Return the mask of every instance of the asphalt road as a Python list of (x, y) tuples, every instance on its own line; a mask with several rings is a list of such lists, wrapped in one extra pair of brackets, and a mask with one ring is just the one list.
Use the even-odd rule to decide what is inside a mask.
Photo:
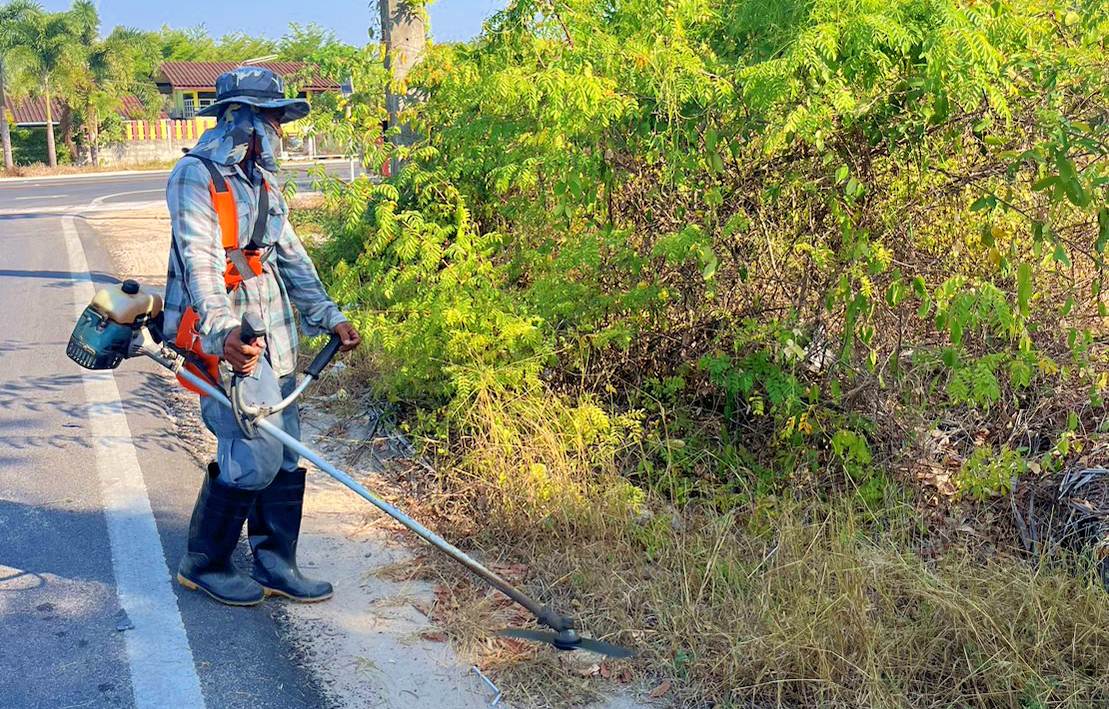
[(151, 362), (132, 360), (108, 376), (82, 370), (66, 357), (64, 349), (78, 309), (86, 304), (94, 286), (112, 279), (113, 268), (93, 231), (78, 214), (97, 199), (118, 206), (160, 200), (167, 173), (0, 182), (0, 707), (62, 707), (319, 707), (327, 705), (303, 659), (285, 636), (280, 601), (242, 610), (221, 606), (172, 582), (202, 470), (175, 430), (165, 400), (163, 376)]
[[(116, 204), (143, 203), (164, 200), (165, 186), (169, 171), (109, 175), (83, 175), (21, 180), (0, 180), (0, 213), (9, 216), (24, 213), (31, 215), (61, 213), (79, 207), (83, 208), (99, 198), (105, 206)], [(300, 192), (313, 190), (313, 180), (304, 164), (284, 168), (279, 176), (281, 183), (294, 179)], [(330, 174), (345, 178), (350, 174), (350, 164), (344, 161), (332, 161), (323, 164), (326, 171)]]

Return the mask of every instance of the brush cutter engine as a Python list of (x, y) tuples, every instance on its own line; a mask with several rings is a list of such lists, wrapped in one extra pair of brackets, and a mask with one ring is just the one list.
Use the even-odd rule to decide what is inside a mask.
[[(507, 629), (499, 632), (504, 636), (546, 643), (560, 650), (582, 649), (617, 658), (631, 657), (634, 653), (627, 648), (579, 636), (573, 620), (538, 602), (467, 554), (445, 540), (399, 509), (370, 492), (365, 486), (268, 420), (271, 415), (292, 404), (328, 365), (340, 349), (340, 339), (335, 335), (303, 371), (304, 377), (292, 393), (281, 401), (262, 404), (247, 401), (238, 385), (240, 375), (232, 374), (226, 391), (223, 384), (195, 373), (184, 366), (192, 355), (164, 338), (160, 330), (163, 303), (159, 295), (144, 291), (136, 281), (129, 280), (99, 291), (80, 316), (67, 345), (67, 355), (83, 368), (96, 370), (115, 369), (124, 359), (141, 355), (150, 358), (232, 411), (246, 436), (265, 435), (281, 443), (385, 513), (532, 614), (536, 621), (551, 630)], [(266, 335), (263, 323), (251, 314), (243, 317), (240, 334), (244, 343)]]
[(100, 370), (117, 368), (124, 358), (135, 356), (145, 340), (144, 328), (160, 316), (163, 308), (162, 298), (157, 294), (143, 291), (137, 281), (127, 280), (120, 284), (100, 290), (79, 317), (68, 343), (66, 353), (75, 362), (86, 369)]

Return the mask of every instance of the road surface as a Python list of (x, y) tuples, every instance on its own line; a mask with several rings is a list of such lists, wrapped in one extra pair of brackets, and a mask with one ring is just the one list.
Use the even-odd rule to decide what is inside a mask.
[[(10, 217), (25, 213), (29, 215), (54, 214), (86, 207), (100, 197), (104, 206), (164, 201), (165, 186), (169, 171), (103, 175), (78, 175), (59, 177), (0, 180), (0, 213)], [(312, 190), (312, 180), (306, 165), (295, 165), (282, 170), (279, 177), (282, 184), (291, 179), (297, 183), (298, 191)], [(331, 161), (323, 163), (328, 174), (344, 178), (349, 175), (350, 167), (347, 161)]]
[(78, 310), (86, 304), (95, 283), (112, 281), (113, 267), (80, 212), (94, 203), (123, 207), (161, 200), (167, 173), (0, 182), (0, 443), (0, 707), (326, 707), (322, 692), (283, 633), (282, 604), (270, 602), (249, 610), (223, 607), (170, 581), (184, 548), (185, 534), (201, 468), (169, 424), (160, 379), (151, 363), (132, 361), (113, 375), (87, 372), (69, 361), (63, 351)]

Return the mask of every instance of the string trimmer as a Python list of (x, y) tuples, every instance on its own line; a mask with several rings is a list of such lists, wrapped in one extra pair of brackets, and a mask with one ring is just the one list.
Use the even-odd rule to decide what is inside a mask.
[[(328, 462), (322, 456), (267, 420), (269, 416), (293, 403), (329, 364), (339, 350), (339, 340), (335, 335), (305, 369), (303, 379), (289, 397), (271, 406), (256, 406), (242, 400), (232, 376), (229, 392), (220, 383), (208, 380), (185, 367), (191, 356), (165, 340), (158, 326), (163, 303), (159, 295), (142, 290), (136, 281), (129, 280), (99, 291), (80, 316), (67, 346), (67, 355), (84, 368), (96, 370), (116, 369), (125, 358), (146, 356), (203, 391), (215, 401), (231, 409), (246, 436), (264, 435), (273, 438), (311, 462), (318, 468), (403, 525), (441, 552), (453, 559), (532, 614), (536, 621), (551, 630), (511, 629), (500, 631), (500, 635), (546, 643), (565, 651), (582, 649), (617, 658), (631, 657), (634, 653), (627, 648), (580, 636), (576, 631), (574, 620), (536, 601), (504, 579), (394, 506), (376, 496), (347, 473)], [(266, 334), (259, 320), (248, 315), (242, 320), (241, 339), (248, 343)]]

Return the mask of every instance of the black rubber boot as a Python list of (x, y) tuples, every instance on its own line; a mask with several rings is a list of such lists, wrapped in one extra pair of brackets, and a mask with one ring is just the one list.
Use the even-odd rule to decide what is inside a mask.
[(236, 570), (230, 559), (239, 539), (244, 521), (258, 492), (254, 490), (241, 490), (221, 484), (218, 480), (219, 468), (215, 463), (210, 463), (190, 521), (187, 552), (179, 565), (177, 580), (183, 586), (191, 590), (201, 590), (221, 603), (238, 606), (254, 605), (262, 601), (264, 595), (262, 587), (247, 575)]
[(281, 470), (270, 485), (258, 493), (248, 518), (248, 534), (254, 557), (253, 577), (263, 588), (266, 595), (280, 595), (299, 602), (318, 602), (332, 597), (333, 589), (331, 583), (305, 578), (296, 565), (296, 552), (301, 523), (306, 471), (303, 467), (292, 471)]

